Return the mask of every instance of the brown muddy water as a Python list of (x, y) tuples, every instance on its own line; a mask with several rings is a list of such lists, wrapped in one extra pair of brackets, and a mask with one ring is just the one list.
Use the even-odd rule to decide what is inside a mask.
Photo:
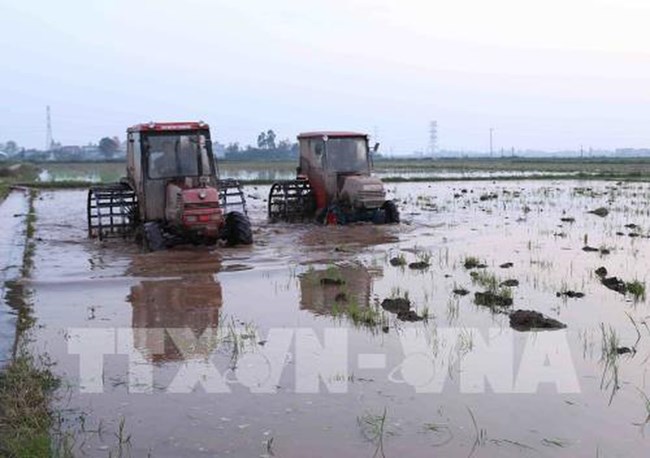
[[(593, 271), (602, 266), (624, 282), (647, 282), (650, 240), (650, 185), (582, 182), (507, 182), (390, 184), (389, 191), (399, 203), (404, 223), (397, 226), (320, 227), (313, 225), (265, 224), (265, 187), (246, 188), (256, 240), (251, 248), (180, 247), (166, 252), (143, 254), (131, 243), (120, 241), (101, 243), (86, 239), (84, 191), (45, 192), (37, 203), (37, 248), (31, 285), (37, 321), (34, 350), (49, 353), (66, 382), (56, 403), (63, 410), (70, 446), (81, 456), (236, 457), (482, 456), (644, 456), (650, 445), (650, 387), (646, 379), (650, 346), (650, 312), (645, 298), (608, 290)], [(519, 332), (510, 328), (508, 312), (519, 309), (538, 311), (567, 325), (564, 330)], [(513, 306), (492, 308), (474, 304), (474, 294), (491, 286), (514, 300)], [(384, 298), (408, 298), (414, 316), (427, 319), (411, 322), (381, 307)], [(485, 268), (465, 269), (466, 258), (475, 257)], [(571, 290), (585, 294), (580, 299), (556, 295)], [(599, 207), (610, 209), (606, 217), (587, 213)], [(518, 280), (519, 286), (497, 286), (507, 279)], [(413, 261), (429, 265), (420, 269), (408, 268)], [(470, 292), (465, 297), (452, 292), (462, 287)]]

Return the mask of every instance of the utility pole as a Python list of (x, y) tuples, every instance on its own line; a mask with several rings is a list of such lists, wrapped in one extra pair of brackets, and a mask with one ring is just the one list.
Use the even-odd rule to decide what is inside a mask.
[(490, 153), (490, 157), (494, 156), (493, 155), (493, 134), (494, 128), (490, 127), (489, 132), (489, 141)]
[(438, 132), (438, 128), (437, 121), (434, 120), (430, 122), (429, 135), (429, 153), (432, 159), (434, 158), (437, 150)]
[(46, 134), (45, 151), (51, 151), (52, 147), (53, 139), (52, 134), (51, 115), (50, 108), (49, 104), (46, 108)]

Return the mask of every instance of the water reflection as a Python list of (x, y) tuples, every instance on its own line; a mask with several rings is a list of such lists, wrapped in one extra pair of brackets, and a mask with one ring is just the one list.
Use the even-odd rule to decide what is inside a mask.
[[(136, 329), (190, 329), (196, 336), (200, 336), (207, 328), (218, 329), (219, 315), (222, 304), (222, 287), (212, 274), (205, 273), (185, 276), (179, 279), (145, 280), (132, 287), (129, 299), (132, 305), (132, 327)], [(182, 359), (182, 354), (174, 344), (168, 332), (134, 332), (134, 346), (151, 360), (157, 362), (177, 361)]]
[(368, 268), (359, 264), (335, 266), (316, 270), (312, 269), (300, 275), (300, 287), (301, 293), (300, 308), (308, 310), (318, 315), (337, 315), (343, 312), (354, 319), (357, 315), (365, 315), (369, 312), (375, 312), (378, 307), (371, 301), (373, 294), (373, 284), (375, 279), (383, 276), (383, 270), (379, 268)]

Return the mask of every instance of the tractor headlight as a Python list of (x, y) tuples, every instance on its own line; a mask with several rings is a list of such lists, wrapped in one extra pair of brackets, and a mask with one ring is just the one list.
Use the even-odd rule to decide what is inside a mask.
[(198, 220), (197, 216), (193, 215), (189, 215), (185, 217), (185, 219), (187, 223), (196, 223)]

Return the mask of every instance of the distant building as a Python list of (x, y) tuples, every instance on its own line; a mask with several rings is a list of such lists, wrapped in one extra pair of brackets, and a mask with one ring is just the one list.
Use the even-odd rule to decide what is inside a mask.
[(621, 157), (643, 157), (650, 156), (650, 149), (646, 148), (620, 148), (615, 150), (615, 155)]

